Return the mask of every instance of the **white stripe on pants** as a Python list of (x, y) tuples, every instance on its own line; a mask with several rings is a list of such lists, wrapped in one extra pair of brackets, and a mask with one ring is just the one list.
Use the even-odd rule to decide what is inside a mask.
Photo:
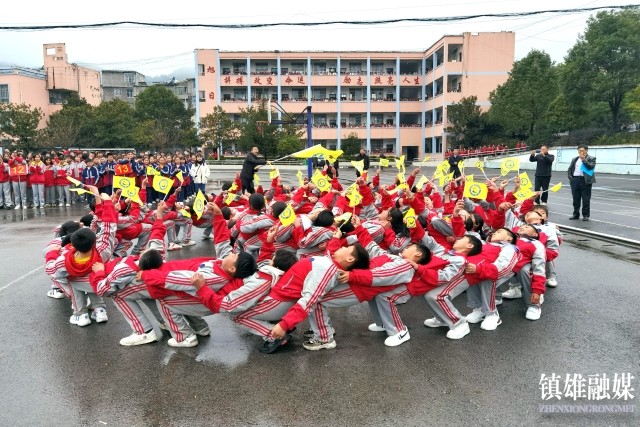
[(356, 305), (360, 303), (360, 301), (351, 289), (349, 285), (344, 284), (335, 287), (323, 297), (321, 301), (316, 305), (314, 309), (309, 312), (309, 321), (315, 337), (319, 338), (321, 341), (326, 342), (332, 339), (335, 332), (328, 314), (328, 308), (341, 307), (346, 307)]
[(209, 325), (201, 317), (213, 314), (208, 308), (201, 304), (197, 298), (191, 297), (186, 297), (170, 296), (157, 301), (160, 312), (168, 327), (171, 334), (177, 342), (181, 342), (187, 337)]
[[(118, 310), (123, 315), (130, 326), (137, 334), (143, 334), (153, 329), (153, 325), (141, 308), (140, 303), (146, 300), (153, 301), (147, 289), (146, 284), (142, 283), (130, 285), (112, 295), (113, 302)], [(152, 309), (151, 303), (149, 306), (152, 312), (157, 312), (157, 309)]]
[(279, 301), (267, 296), (255, 306), (235, 317), (233, 321), (247, 328), (252, 333), (267, 338), (269, 337), (274, 323), (278, 322), (297, 301)]
[(454, 277), (451, 281), (428, 292), (424, 296), (431, 309), (437, 317), (451, 327), (460, 320), (462, 316), (452, 303), (452, 300), (468, 288), (468, 283), (462, 274)]

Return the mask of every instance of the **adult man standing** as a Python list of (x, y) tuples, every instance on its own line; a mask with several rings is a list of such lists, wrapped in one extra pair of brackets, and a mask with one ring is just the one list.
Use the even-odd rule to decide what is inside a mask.
[(570, 182), (573, 201), (573, 215), (568, 219), (575, 220), (579, 219), (581, 203), (582, 205), (582, 211), (583, 221), (588, 221), (590, 216), (590, 204), (592, 184), (596, 182), (595, 175), (596, 157), (588, 156), (588, 148), (585, 144), (578, 145), (578, 156), (571, 161), (568, 171), (568, 175)]
[[(370, 166), (370, 161), (369, 157), (366, 153), (365, 149), (361, 148), (359, 153), (356, 157), (357, 161), (363, 161), (363, 172), (367, 172)], [(360, 177), (360, 172), (356, 170), (356, 173), (357, 177)]]
[(253, 180), (254, 175), (257, 166), (264, 165), (267, 163), (265, 159), (258, 158), (259, 151), (258, 147), (253, 147), (247, 156), (243, 164), (242, 170), (240, 176), (242, 186), (242, 190), (253, 194), (255, 192)]
[(535, 178), (534, 191), (542, 190), (542, 193), (536, 197), (535, 202), (537, 204), (541, 203), (546, 205), (548, 198), (548, 190), (552, 172), (552, 164), (556, 156), (548, 153), (548, 146), (543, 145), (537, 154), (535, 149), (531, 153), (529, 161), (537, 163), (535, 174)]
[(450, 166), (450, 170), (453, 174), (453, 179), (457, 178), (461, 176), (461, 173), (458, 164), (463, 160), (462, 156), (460, 156), (458, 148), (455, 148), (452, 155), (447, 158), (447, 162), (448, 162)]

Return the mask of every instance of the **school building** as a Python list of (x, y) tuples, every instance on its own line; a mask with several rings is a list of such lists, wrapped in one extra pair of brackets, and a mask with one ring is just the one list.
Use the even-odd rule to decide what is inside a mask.
[(440, 154), (447, 149), (447, 107), (465, 97), (476, 96), (481, 107), (488, 109), (490, 92), (506, 81), (514, 60), (515, 36), (514, 32), (486, 32), (444, 36), (425, 51), (378, 52), (374, 51), (315, 52), (267, 51), (247, 52), (195, 49), (196, 77), (196, 117), (201, 118), (212, 112), (215, 106), (221, 106), (233, 120), (240, 120), (240, 110), (264, 99), (274, 99), (291, 115), (300, 113), (308, 106), (312, 107), (313, 141), (331, 149), (340, 148), (341, 140), (355, 133), (369, 153), (383, 152), (404, 155), (408, 158), (420, 158), (426, 154)]
[(43, 44), (43, 68), (37, 69), (15, 66), (0, 68), (0, 103), (26, 104), (33, 108), (40, 108), (44, 114), (39, 126), (41, 128), (45, 126), (49, 116), (62, 108), (64, 100), (73, 92), (77, 93), (80, 98), (85, 98), (88, 103), (95, 106), (101, 102), (100, 73), (101, 72), (69, 63), (64, 43)]

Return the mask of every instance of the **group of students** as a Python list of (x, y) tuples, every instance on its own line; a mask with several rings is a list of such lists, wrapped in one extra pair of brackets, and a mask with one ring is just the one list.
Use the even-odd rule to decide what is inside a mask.
[(73, 154), (69, 152), (29, 153), (25, 156), (23, 152), (18, 150), (11, 152), (6, 149), (0, 168), (0, 208), (11, 209), (44, 208), (57, 206), (68, 207), (75, 203), (86, 203), (86, 197), (75, 195), (69, 189), (74, 187), (67, 178), (70, 177), (87, 185), (96, 186), (101, 193), (113, 194), (113, 178), (118, 175), (136, 178), (137, 186), (146, 178), (150, 184), (148, 196), (149, 202), (155, 202), (164, 198), (165, 194), (157, 192), (152, 187), (154, 176), (163, 176), (174, 180), (170, 195), (180, 186), (183, 190), (179, 197), (180, 202), (196, 193), (198, 189), (204, 191), (210, 172), (201, 152), (194, 154), (176, 152), (176, 154), (138, 155), (132, 152), (119, 154), (95, 152)]
[[(429, 180), (418, 189), (415, 185), (421, 169), (415, 169), (406, 179), (382, 184), (379, 169), (369, 180), (366, 171), (350, 186), (344, 186), (328, 164), (322, 170), (332, 187), (323, 192), (307, 179), (297, 189), (283, 184), (279, 176), (273, 179), (269, 188), (243, 194), (239, 173), (235, 182), (225, 183), (218, 195), (208, 195), (204, 213), (197, 217), (191, 198), (181, 205), (175, 194), (151, 209), (146, 205), (147, 181), (140, 182), (143, 205), (101, 192), (95, 186), (86, 187), (96, 196), (89, 215), (78, 222), (69, 220), (57, 229), (57, 237), (45, 248), (45, 271), (52, 281), (51, 297), (70, 297), (73, 311), (69, 323), (81, 326), (108, 321), (104, 298), (109, 296), (133, 332), (119, 342), (128, 347), (162, 340), (154, 324), (172, 334), (167, 344), (173, 347), (192, 347), (211, 332), (203, 317), (224, 312), (246, 330), (263, 338), (258, 351), (271, 354), (290, 341), (297, 326), (307, 318), (310, 328), (303, 333), (305, 350), (333, 349), (337, 345), (330, 315), (333, 308), (367, 303), (372, 319), (368, 331), (386, 334), (385, 346), (398, 346), (411, 338), (397, 307), (413, 297), (425, 300), (431, 314), (423, 323), (428, 328), (447, 328), (446, 338), (459, 340), (470, 333), (470, 324), (479, 323), (482, 330), (493, 331), (503, 322), (498, 309), (504, 298), (521, 299), (526, 319), (539, 320), (546, 288), (558, 286), (554, 264), (562, 238), (555, 225), (549, 222), (546, 205), (534, 205), (533, 198), (517, 203), (515, 196), (520, 181), (508, 192), (509, 181), (487, 180), (488, 194), (484, 200), (464, 198), (465, 176), (449, 182), (441, 189)], [(207, 229), (205, 235), (214, 238), (210, 256), (168, 261), (165, 252), (178, 216), (192, 213), (191, 224)], [(466, 290), (467, 315), (461, 314), (452, 301)], [(155, 319), (140, 308), (147, 303)]]

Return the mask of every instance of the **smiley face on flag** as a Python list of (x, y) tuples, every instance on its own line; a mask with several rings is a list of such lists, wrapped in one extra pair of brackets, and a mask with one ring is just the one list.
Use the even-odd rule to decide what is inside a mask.
[(161, 191), (167, 190), (169, 184), (169, 180), (159, 180), (158, 183), (158, 187), (159, 187)]
[(468, 182), (469, 188), (468, 192), (469, 190), (470, 195), (474, 198), (476, 198), (481, 194), (483, 189), (482, 188), (478, 183), (473, 182), (469, 183)]
[(204, 209), (204, 200), (200, 198), (196, 198), (194, 201), (193, 205), (194, 211), (199, 212), (197, 211), (202, 212)]
[(514, 168), (515, 164), (513, 160), (511, 159), (506, 159), (504, 163), (504, 168), (507, 169), (511, 170)]

